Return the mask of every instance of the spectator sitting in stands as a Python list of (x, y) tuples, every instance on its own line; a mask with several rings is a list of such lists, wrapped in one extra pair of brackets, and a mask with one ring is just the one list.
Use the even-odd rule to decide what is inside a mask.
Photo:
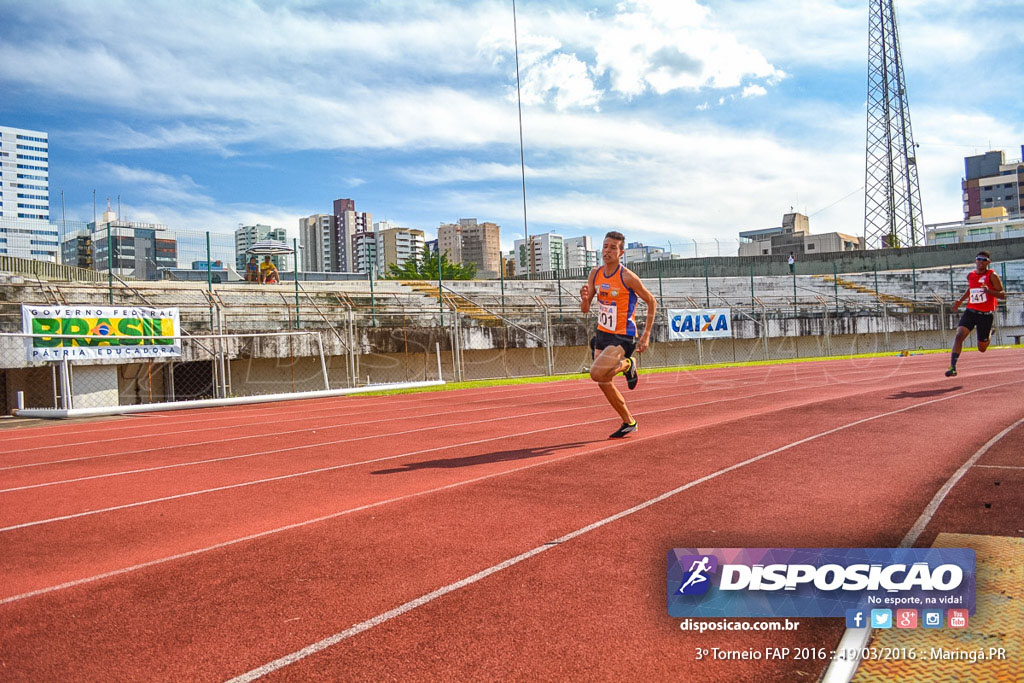
[(260, 279), (260, 270), (259, 265), (255, 256), (251, 256), (246, 266), (245, 281), (253, 283), (259, 283)]
[(280, 284), (280, 277), (277, 269), (275, 265), (271, 260), (271, 256), (267, 255), (264, 260), (264, 262), (260, 264), (260, 284)]

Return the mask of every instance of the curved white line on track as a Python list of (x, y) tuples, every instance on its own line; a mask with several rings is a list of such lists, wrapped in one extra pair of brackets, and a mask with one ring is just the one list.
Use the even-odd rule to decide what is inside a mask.
[[(898, 547), (905, 548), (912, 547), (940, 507), (948, 494), (974, 464), (998, 442), (1014, 429), (1024, 423), (1024, 417), (1004, 429), (994, 436), (969, 458), (946, 482), (935, 495), (912, 527), (904, 537)], [(822, 683), (849, 683), (855, 675), (862, 657), (848, 658), (841, 656), (832, 661), (821, 678)], [(846, 629), (836, 650), (845, 653), (854, 652), (859, 653), (867, 646), (873, 630), (869, 627), (860, 629)]]
[[(724, 468), (676, 488), (544, 544), (417, 598), (310, 645), (229, 680), (229, 683), (247, 683), (297, 662), (352, 637), (418, 608), (448, 594), (463, 588), (594, 530), (641, 511), (698, 485), (771, 456), (828, 435), (879, 419), (908, 411), (923, 406), (960, 397), (990, 388), (986, 387), (950, 396), (942, 397), (892, 411), (868, 417), (807, 437)], [(981, 456), (979, 452), (969, 463)], [(1010, 430), (1006, 429), (998, 438)]]

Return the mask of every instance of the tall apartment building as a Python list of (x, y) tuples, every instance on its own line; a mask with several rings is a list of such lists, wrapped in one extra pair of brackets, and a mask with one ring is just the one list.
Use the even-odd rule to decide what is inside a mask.
[[(283, 228), (272, 228), (268, 225), (259, 224), (248, 226), (240, 225), (235, 231), (235, 258), (236, 270), (244, 275), (247, 262), (249, 258), (245, 251), (261, 240), (272, 239), (287, 244), (287, 231)], [(284, 255), (275, 255), (270, 258), (279, 271), (291, 270), (290, 260)], [(262, 256), (257, 260), (262, 261)]]
[(385, 269), (392, 264), (401, 267), (410, 259), (420, 260), (425, 244), (425, 233), (421, 230), (393, 226), (385, 220), (374, 224), (374, 229), (378, 237), (378, 247), (380, 251), (380, 261)]
[(370, 213), (355, 211), (355, 201), (349, 198), (335, 199), (333, 205), (333, 217), (331, 251), (331, 258), (333, 270), (339, 272), (354, 272), (354, 260), (352, 256), (354, 235), (361, 233), (372, 233), (372, 217)]
[(304, 218), (299, 218), (299, 242), (302, 247), (301, 264), (303, 272), (325, 272), (334, 271), (332, 256), (331, 241), (333, 226), (333, 216), (326, 214), (315, 214)]
[(983, 210), (1004, 207), (1010, 217), (1024, 215), (1024, 145), (1021, 146), (1021, 160), (1006, 162), (1004, 151), (990, 151), (984, 154), (965, 158), (965, 177), (962, 183), (964, 220), (981, 217)]
[(44, 132), (0, 126), (0, 169), (2, 177), (0, 184), (0, 218), (41, 220), (50, 221), (48, 169), (48, 134)]
[(563, 245), (565, 253), (565, 268), (591, 268), (598, 265), (598, 255), (589, 236), (582, 236), (573, 238), (563, 239)]
[(521, 239), (514, 242), (515, 264), (515, 275), (546, 272), (564, 268), (565, 258), (563, 240), (562, 236), (551, 232), (529, 236), (529, 241)]
[(478, 223), (476, 218), (459, 219), (458, 224), (442, 224), (438, 231), (438, 244), (440, 251), (448, 253), (449, 260), (458, 264), (472, 263), (477, 268), (477, 278), (497, 278), (501, 267), (500, 246), (500, 226), (490, 222)]
[(384, 276), (385, 266), (378, 234), (371, 232), (358, 232), (352, 236), (351, 247), (352, 267), (350, 271), (367, 275), (371, 275), (371, 263), (372, 265), (372, 273), (376, 279)]
[(56, 262), (60, 251), (58, 227), (50, 223), (48, 167), (48, 134), (44, 132), (10, 127), (0, 126), (0, 254)]

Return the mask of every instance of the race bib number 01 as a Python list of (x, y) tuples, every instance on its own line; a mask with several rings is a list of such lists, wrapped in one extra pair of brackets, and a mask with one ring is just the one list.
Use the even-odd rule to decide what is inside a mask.
[(969, 303), (974, 304), (986, 303), (986, 292), (984, 288), (971, 288), (969, 294)]
[(615, 333), (617, 322), (617, 303), (605, 304), (599, 302), (598, 323), (598, 327), (603, 329), (608, 332)]

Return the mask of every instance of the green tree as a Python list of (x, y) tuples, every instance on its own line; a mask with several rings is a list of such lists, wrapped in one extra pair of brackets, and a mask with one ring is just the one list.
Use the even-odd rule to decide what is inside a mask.
[[(389, 264), (387, 278), (402, 280), (419, 280), (436, 281), (438, 277), (438, 257), (430, 252), (425, 246), (419, 259), (409, 259), (400, 267), (395, 264)], [(444, 280), (466, 280), (473, 279), (476, 275), (476, 266), (472, 264), (457, 264), (450, 261), (446, 251), (441, 256), (441, 272)]]

